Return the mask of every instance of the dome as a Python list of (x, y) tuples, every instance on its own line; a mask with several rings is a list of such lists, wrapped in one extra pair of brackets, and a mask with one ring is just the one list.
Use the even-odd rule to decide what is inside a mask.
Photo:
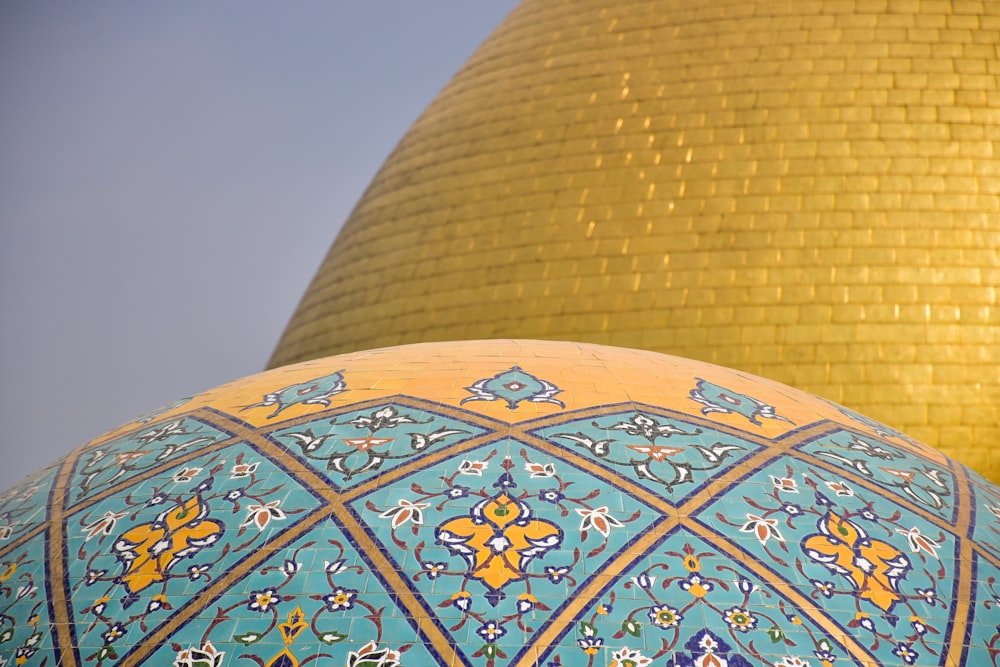
[(341, 355), (265, 372), (168, 405), (93, 441), (2, 495), (0, 521), (0, 664), (215, 667), (327, 664), (353, 667), (546, 665), (767, 667), (990, 664), (999, 646), (1000, 489), (924, 444), (847, 409), (771, 381), (712, 365), (654, 353), (586, 344), (505, 340), (422, 344)]
[(998, 2), (905, 0), (775, 2), (771, 0), (525, 0), (477, 51), (403, 138), (354, 209), (297, 309), (271, 362), (275, 366), (358, 349), (425, 341), (506, 337), (574, 340), (656, 350), (752, 372), (820, 395), (904, 430), (1000, 481), (1000, 459), (991, 451), (1000, 438), (1000, 344), (996, 286), (1000, 284), (1000, 173), (996, 146), (1000, 137)]

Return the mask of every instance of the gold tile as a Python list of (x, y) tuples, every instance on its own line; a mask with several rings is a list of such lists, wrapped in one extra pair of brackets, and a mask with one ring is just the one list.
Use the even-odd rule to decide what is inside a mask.
[(532, 335), (632, 345), (726, 363), (813, 390), (949, 450), (999, 481), (1000, 457), (981, 453), (997, 440), (1000, 345), (998, 329), (1000, 174), (995, 147), (1000, 140), (1000, 71), (995, 52), (1000, 20), (981, 3), (916, 0), (690, 4), (663, 1), (526, 0), (476, 53), (399, 144), (360, 201), (305, 296), (271, 362), (275, 365), (342, 351), (443, 337)]

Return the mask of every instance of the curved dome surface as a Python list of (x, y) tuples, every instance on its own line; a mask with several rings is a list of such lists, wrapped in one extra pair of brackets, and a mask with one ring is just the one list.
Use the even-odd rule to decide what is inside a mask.
[(1000, 460), (990, 449), (1000, 438), (1000, 348), (997, 289), (1000, 284), (1000, 176), (996, 148), (1000, 135), (999, 3), (915, 0), (858, 2), (710, 0), (525, 0), (482, 46), (404, 137), (355, 208), (301, 303), (272, 359), (272, 366), (375, 346), (447, 339), (509, 337), (569, 339), (655, 350), (747, 370), (821, 395), (894, 425), (1000, 481)]
[(997, 656), (1000, 490), (929, 447), (847, 409), (779, 384), (715, 366), (654, 353), (575, 343), (484, 341), (414, 345), (338, 356), (262, 373), (174, 403), (99, 438), (2, 495), (0, 657), (4, 664), (223, 666), (559, 665), (784, 667), (865, 665), (986, 665)]

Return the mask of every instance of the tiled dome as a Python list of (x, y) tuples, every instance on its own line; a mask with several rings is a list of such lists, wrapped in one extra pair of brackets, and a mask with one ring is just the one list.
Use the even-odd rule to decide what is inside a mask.
[(498, 665), (765, 667), (995, 664), (1000, 646), (1000, 490), (929, 447), (847, 409), (770, 381), (711, 365), (653, 353), (577, 343), (484, 341), (414, 345), (343, 355), (270, 371), (176, 402), (97, 439), (4, 494), (0, 506), (0, 664), (100, 666), (131, 665), (202, 667), (333, 665), (355, 667)]

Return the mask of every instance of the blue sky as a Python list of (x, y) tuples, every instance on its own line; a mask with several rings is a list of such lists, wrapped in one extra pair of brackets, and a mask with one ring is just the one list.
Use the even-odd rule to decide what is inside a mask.
[(259, 1), (184, 2), (8, 2), (0, 6), (0, 327), (1, 489), (84, 442), (150, 408), (260, 370), (339, 227), (390, 150), (442, 86), (516, 3), (512, 0), (462, 0), (274, 3)]

